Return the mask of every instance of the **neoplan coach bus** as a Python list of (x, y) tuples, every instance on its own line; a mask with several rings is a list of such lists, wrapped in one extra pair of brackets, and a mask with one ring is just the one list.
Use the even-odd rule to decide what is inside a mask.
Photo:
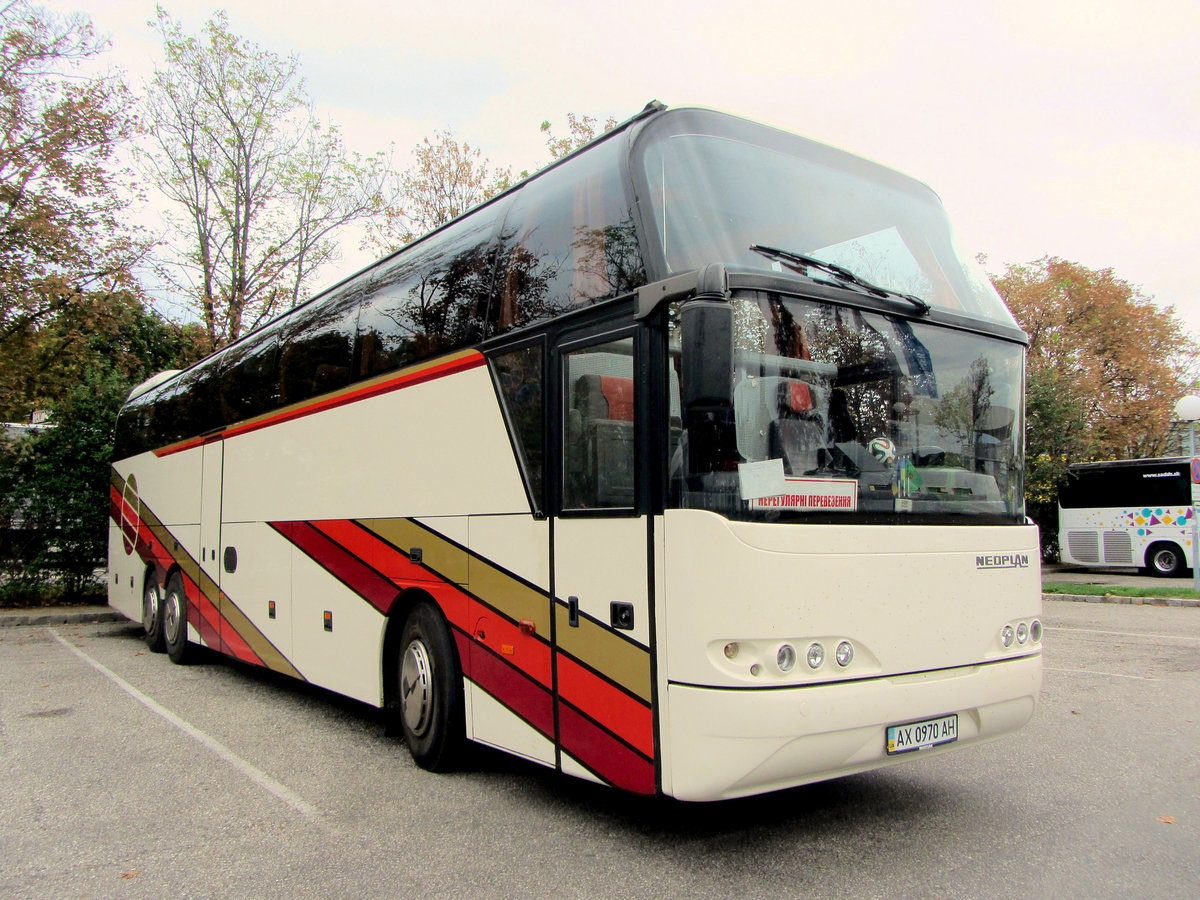
[(180, 373), (164, 374), (134, 390), (119, 416), (111, 495), (110, 604), (145, 625), (148, 645), (184, 662), (199, 644), (391, 710), (418, 764), (435, 771), (449, 766), (467, 739), (628, 791), (705, 801), (774, 790), (973, 744), (1016, 730), (1032, 716), (1042, 677), (1038, 537), (1022, 505), (1024, 335), (989, 284), (956, 251), (941, 203), (926, 186), (861, 158), (725, 114), (655, 105), (551, 167)]

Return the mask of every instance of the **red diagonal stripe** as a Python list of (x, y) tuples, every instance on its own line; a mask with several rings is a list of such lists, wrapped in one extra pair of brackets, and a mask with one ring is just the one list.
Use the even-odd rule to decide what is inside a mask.
[(558, 656), (558, 685), (560, 696), (601, 725), (649, 757), (653, 757), (653, 721), (650, 707), (640, 700), (631, 696), (561, 653)]
[(305, 522), (270, 522), (271, 526), (344, 584), (384, 614), (388, 613), (397, 595), (397, 587), (391, 582), (310, 524)]

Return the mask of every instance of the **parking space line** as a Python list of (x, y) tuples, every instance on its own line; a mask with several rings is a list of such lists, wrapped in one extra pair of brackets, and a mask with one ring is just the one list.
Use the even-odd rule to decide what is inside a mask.
[(1062, 668), (1050, 667), (1043, 667), (1043, 671), (1095, 675), (1108, 677), (1122, 678), (1143, 681), (1150, 681), (1159, 680), (1152, 676), (1144, 676), (1105, 672), (1092, 670)]
[(1173, 635), (1149, 633), (1122, 632), (1064, 626), (1044, 626), (1044, 631), (1052, 631), (1075, 632), (1109, 636), (1132, 637), (1139, 637), (1151, 639), (1159, 639), (1193, 641), (1200, 641), (1200, 636), (1186, 635)]
[(316, 819), (319, 814), (317, 809), (291, 790), (237, 755), (221, 743), (159, 704), (87, 654), (64, 639), (52, 628), (46, 629), (58, 642), (113, 682), (125, 692), (153, 712), (210, 750), (249, 779), (275, 796), (296, 811), (307, 817)]

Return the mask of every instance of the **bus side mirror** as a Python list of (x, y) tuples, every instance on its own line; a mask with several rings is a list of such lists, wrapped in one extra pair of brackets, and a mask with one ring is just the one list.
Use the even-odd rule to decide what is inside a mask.
[(681, 308), (681, 398), (686, 418), (689, 412), (722, 412), (733, 408), (734, 345), (733, 307), (727, 302), (697, 299), (684, 303)]
[(738, 460), (733, 396), (734, 382), (734, 327), (733, 310), (728, 302), (703, 299), (695, 299), (682, 305), (680, 312), (681, 341), (680, 382), (683, 423), (689, 437), (687, 470), (692, 474), (726, 471)]

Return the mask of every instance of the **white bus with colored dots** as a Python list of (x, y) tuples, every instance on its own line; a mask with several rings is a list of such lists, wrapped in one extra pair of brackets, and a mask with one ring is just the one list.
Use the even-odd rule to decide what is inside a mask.
[(1193, 548), (1193, 501), (1200, 500), (1191, 476), (1190, 458), (1155, 458), (1071, 464), (1058, 495), (1060, 561), (1081, 566), (1136, 567), (1156, 576), (1173, 577), (1189, 574)]

